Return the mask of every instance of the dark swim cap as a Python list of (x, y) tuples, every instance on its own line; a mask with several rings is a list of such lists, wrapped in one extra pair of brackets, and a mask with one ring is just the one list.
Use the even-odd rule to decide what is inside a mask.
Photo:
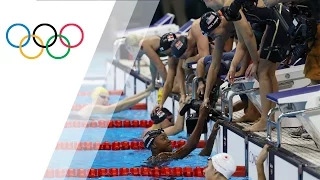
[(221, 21), (220, 17), (216, 12), (210, 11), (212, 12), (208, 12), (202, 15), (200, 22), (200, 27), (203, 35), (208, 36), (209, 33), (211, 32), (220, 25)]
[(186, 36), (181, 36), (177, 38), (171, 45), (171, 49), (173, 57), (178, 58), (179, 58), (184, 54), (187, 49), (188, 46), (187, 45), (188, 41)]
[(168, 50), (170, 47), (172, 43), (176, 38), (176, 35), (174, 33), (170, 32), (165, 34), (160, 38), (160, 46), (159, 50), (162, 52)]
[(163, 132), (164, 134), (164, 130), (162, 129), (158, 129), (156, 130), (152, 130), (147, 132), (144, 137), (143, 139), (144, 145), (146, 149), (151, 149), (151, 147), (156, 137), (162, 134)]
[(162, 108), (161, 110), (159, 109), (156, 110), (156, 113), (152, 113), (151, 116), (151, 120), (155, 123), (153, 124), (158, 124), (162, 122), (166, 119), (168, 119), (171, 123), (172, 117), (172, 113), (166, 108)]

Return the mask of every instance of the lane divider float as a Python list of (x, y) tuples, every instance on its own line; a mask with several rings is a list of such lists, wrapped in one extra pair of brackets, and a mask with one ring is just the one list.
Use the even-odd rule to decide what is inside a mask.
[[(56, 146), (56, 150), (111, 150), (115, 151), (124, 150), (141, 150), (145, 149), (143, 141), (119, 141), (109, 142), (105, 141), (107, 142), (58, 142)], [(171, 144), (172, 148), (179, 148), (186, 144), (186, 140), (179, 140), (177, 141), (171, 140)], [(205, 141), (201, 140), (200, 140), (197, 146), (197, 148), (204, 148), (205, 146)]]
[[(109, 177), (126, 176), (143, 176), (162, 177), (160, 176), (169, 177), (204, 177), (203, 171), (204, 167), (161, 167), (163, 168), (156, 167), (152, 168), (144, 167), (135, 167), (133, 168), (104, 168), (92, 169), (94, 168), (88, 169), (47, 169), (45, 174), (45, 178), (62, 178), (67, 177), (90, 178)], [(235, 173), (234, 172), (233, 177), (245, 177), (246, 171), (245, 166), (237, 166)]]
[(153, 125), (153, 121), (151, 120), (92, 120), (88, 121), (78, 120), (68, 120), (65, 125), (64, 127), (67, 128), (148, 128), (152, 126)]
[[(112, 90), (110, 91), (109, 89), (109, 94), (112, 95), (124, 95), (124, 91), (122, 90)], [(78, 96), (91, 96), (92, 92), (80, 92), (79, 91)]]
[[(147, 108), (147, 104), (145, 103), (139, 103), (135, 105), (128, 109), (135, 110), (146, 110)], [(73, 105), (72, 109), (73, 111), (77, 111), (81, 109), (85, 106), (89, 104), (75, 104), (77, 105)]]

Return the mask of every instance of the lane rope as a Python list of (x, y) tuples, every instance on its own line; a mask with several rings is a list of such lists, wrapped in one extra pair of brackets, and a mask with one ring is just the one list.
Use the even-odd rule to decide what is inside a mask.
[[(128, 109), (133, 110), (146, 110), (147, 108), (147, 104), (145, 103), (139, 103), (135, 105)], [(77, 111), (81, 109), (85, 106), (89, 104), (76, 104), (74, 105), (73, 105), (72, 109), (73, 111)]]
[[(93, 169), (95, 168), (87, 169), (47, 169), (45, 174), (45, 178), (62, 178), (67, 177), (90, 178), (108, 177), (125, 176), (143, 176), (162, 177), (160, 176), (169, 177), (204, 177), (203, 170), (206, 167), (193, 167), (164, 167), (160, 168), (156, 167), (152, 168), (144, 167), (122, 168), (101, 168)], [(237, 166), (235, 173), (234, 172), (233, 177), (245, 177), (245, 173), (246, 171), (245, 166)]]
[(151, 120), (92, 120), (88, 121), (78, 120), (68, 120), (65, 125), (64, 127), (67, 128), (148, 128), (152, 126), (153, 125), (153, 121)]
[[(143, 141), (118, 141), (110, 142), (106, 141), (104, 142), (58, 142), (56, 146), (56, 150), (81, 150), (85, 151), (96, 150), (110, 150), (114, 151), (125, 150), (141, 150), (145, 149)], [(171, 140), (171, 144), (172, 148), (179, 148), (186, 144), (186, 140), (182, 140), (174, 141), (176, 140)], [(197, 146), (197, 148), (204, 148), (206, 144), (204, 140), (200, 140)]]

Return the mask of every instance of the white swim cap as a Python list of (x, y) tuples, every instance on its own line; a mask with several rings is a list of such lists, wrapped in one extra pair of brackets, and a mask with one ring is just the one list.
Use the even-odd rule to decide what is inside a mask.
[(211, 158), (213, 166), (217, 171), (223, 175), (228, 179), (233, 175), (236, 170), (236, 166), (234, 161), (232, 157), (228, 154), (224, 153), (219, 153)]

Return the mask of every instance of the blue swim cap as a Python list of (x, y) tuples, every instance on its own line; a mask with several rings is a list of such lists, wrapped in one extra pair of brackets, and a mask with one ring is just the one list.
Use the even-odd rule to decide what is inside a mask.
[(178, 58), (179, 58), (186, 52), (188, 45), (187, 46), (188, 40), (186, 36), (181, 36), (177, 38), (171, 45), (171, 49), (173, 57)]

